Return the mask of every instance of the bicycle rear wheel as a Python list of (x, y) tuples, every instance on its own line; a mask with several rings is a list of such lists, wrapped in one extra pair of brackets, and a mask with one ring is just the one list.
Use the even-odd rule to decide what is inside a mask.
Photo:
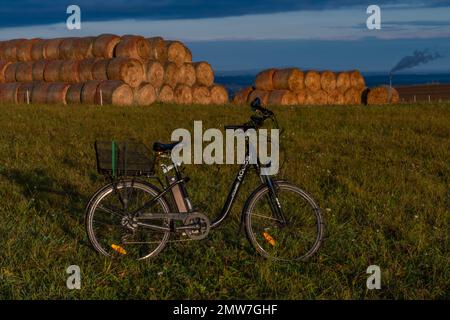
[[(154, 198), (159, 194), (158, 190), (150, 184), (143, 181), (124, 180), (114, 184), (108, 184), (96, 193), (90, 201), (86, 209), (86, 228), (88, 237), (90, 242), (97, 252), (103, 255), (111, 257), (127, 257), (138, 260), (146, 259), (157, 255), (165, 246), (170, 236), (170, 232), (159, 231), (151, 230), (137, 226), (130, 218), (130, 214)], [(161, 196), (148, 211), (155, 213), (170, 213), (170, 208), (167, 202)], [(168, 220), (155, 220), (151, 223), (166, 228), (169, 224)]]
[(322, 242), (323, 230), (323, 222), (319, 207), (311, 197), (298, 187), (287, 182), (274, 181), (277, 196), (282, 209), (283, 214), (286, 220), (286, 226), (282, 225), (281, 220), (272, 213), (269, 190), (267, 186), (263, 186), (258, 189), (250, 196), (244, 219), (246, 233), (249, 241), (258, 253), (267, 258), (286, 261), (300, 261), (305, 260), (312, 256), (319, 248)]

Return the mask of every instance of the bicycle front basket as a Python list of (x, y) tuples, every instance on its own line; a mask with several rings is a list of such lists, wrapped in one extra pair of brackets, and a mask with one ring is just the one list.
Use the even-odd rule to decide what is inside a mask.
[(121, 142), (115, 141), (95, 141), (95, 147), (97, 162), (97, 169), (100, 174), (114, 177), (123, 176), (148, 176), (154, 174), (154, 169), (155, 159), (154, 155), (146, 145), (142, 143), (131, 141), (125, 141)]

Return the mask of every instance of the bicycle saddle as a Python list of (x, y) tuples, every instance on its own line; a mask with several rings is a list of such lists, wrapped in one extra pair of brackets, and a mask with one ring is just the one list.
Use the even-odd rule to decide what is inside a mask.
[(162, 152), (171, 151), (174, 147), (180, 143), (180, 142), (169, 143), (167, 144), (159, 142), (155, 142), (153, 145), (153, 151), (158, 152)]

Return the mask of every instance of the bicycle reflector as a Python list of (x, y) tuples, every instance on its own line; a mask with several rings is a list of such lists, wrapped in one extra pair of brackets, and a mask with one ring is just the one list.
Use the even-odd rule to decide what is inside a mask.
[(262, 234), (264, 238), (267, 242), (273, 246), (275, 246), (276, 242), (270, 234), (266, 232), (263, 232)]
[(114, 244), (112, 244), (111, 247), (113, 250), (123, 255), (126, 255), (127, 254), (126, 250), (122, 247), (118, 245)]

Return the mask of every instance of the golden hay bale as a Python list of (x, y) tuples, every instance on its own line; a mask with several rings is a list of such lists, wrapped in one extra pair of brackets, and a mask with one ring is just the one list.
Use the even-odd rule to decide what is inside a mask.
[(247, 103), (251, 103), (257, 98), (259, 98), (261, 102), (261, 104), (265, 106), (268, 105), (269, 98), (270, 92), (256, 89), (257, 90), (253, 90), (248, 96)]
[(350, 74), (347, 72), (341, 72), (337, 74), (336, 83), (336, 89), (342, 93), (345, 93), (351, 86), (350, 78)]
[(60, 56), (60, 53), (59, 49), (60, 45), (63, 40), (64, 39), (58, 38), (54, 39), (51, 39), (45, 40), (44, 49), (44, 58), (50, 60), (58, 60)]
[(214, 73), (212, 68), (210, 64), (206, 62), (197, 62), (193, 64), (196, 72), (196, 76), (197, 84), (202, 85), (207, 87), (211, 86), (214, 82)]
[(311, 71), (306, 72), (304, 80), (305, 86), (308, 89), (314, 91), (316, 91), (321, 89), (321, 76), (319, 72), (313, 70), (309, 70)]
[(186, 63), (192, 63), (193, 59), (193, 56), (191, 50), (187, 47), (185, 46), (186, 53), (185, 62)]
[(51, 104), (67, 104), (66, 99), (66, 95), (68, 90), (70, 86), (71, 85), (67, 83), (55, 82), (49, 85), (47, 93), (47, 98), (46, 103)]
[(304, 89), (304, 73), (300, 70), (296, 68), (288, 68), (276, 70), (273, 76), (273, 85), (274, 89), (279, 90), (290, 90), (296, 92)]
[(305, 103), (308, 105), (326, 105), (328, 102), (328, 98), (327, 93), (323, 90), (322, 89), (314, 90), (307, 89), (306, 92), (306, 96)]
[[(92, 71), (95, 64), (99, 59), (100, 58), (90, 58), (86, 59), (80, 60), (79, 65), (79, 82), (84, 82), (92, 80), (94, 80)], [(103, 70), (105, 73), (106, 71), (106, 65)], [(99, 66), (97, 66), (101, 69), (98, 70), (102, 70)]]
[(81, 96), (84, 83), (76, 83), (70, 85), (66, 94), (66, 103), (69, 104), (81, 104)]
[(336, 76), (334, 72), (328, 70), (321, 73), (321, 88), (325, 91), (329, 93), (330, 92), (334, 92), (334, 91), (336, 88)]
[(206, 105), (211, 103), (211, 93), (208, 87), (201, 85), (194, 85), (192, 88), (193, 103), (196, 104)]
[(153, 37), (151, 38), (147, 38), (147, 40), (150, 46), (151, 54), (150, 58), (153, 60), (164, 61), (164, 63), (167, 59), (167, 50), (164, 39), (161, 37)]
[(33, 62), (32, 73), (33, 82), (34, 81), (44, 81), (44, 71), (47, 65), (47, 60), (42, 59)]
[(182, 68), (178, 66), (174, 63), (173, 62), (169, 62), (165, 64), (164, 69), (164, 84), (171, 86), (173, 88), (175, 88), (178, 83), (181, 83), (182, 77)]
[(61, 60), (67, 60), (74, 59), (74, 45), (76, 39), (78, 39), (74, 37), (71, 37), (67, 38), (63, 38), (61, 42), (59, 48), (59, 56)]
[(157, 101), (165, 103), (172, 103), (174, 100), (174, 92), (172, 88), (168, 85), (163, 85), (161, 89), (159, 91)]
[(389, 86), (383, 85), (367, 90), (367, 99), (366, 103), (369, 105), (378, 105), (383, 104), (398, 103), (399, 101), (399, 95), (398, 91), (394, 88)]
[(18, 46), (20, 46), (23, 42), (28, 41), (25, 39), (14, 39), (8, 41), (4, 43), (3, 48), (3, 54), (2, 56), (3, 60), (14, 62), (17, 61), (17, 52)]
[(72, 53), (73, 59), (80, 60), (93, 58), (93, 48), (94, 42), (96, 38), (94, 37), (82, 37), (80, 38), (75, 38), (72, 43), (72, 48), (73, 52)]
[(109, 61), (107, 71), (108, 79), (113, 80), (120, 80), (134, 88), (139, 86), (144, 80), (145, 75), (143, 65), (139, 60), (131, 58), (115, 58)]
[(229, 97), (228, 92), (224, 86), (215, 84), (210, 89), (211, 100), (211, 104), (219, 105), (223, 105), (228, 103), (229, 101)]
[(93, 104), (100, 99), (97, 98), (97, 94), (99, 94), (99, 90), (98, 92), (97, 89), (102, 81), (96, 80), (92, 80), (84, 83), (84, 84), (81, 91), (81, 103), (86, 104)]
[(155, 60), (149, 60), (144, 66), (146, 69), (145, 76), (146, 74), (145, 80), (149, 83), (157, 90), (159, 90), (162, 86), (164, 82), (164, 66), (159, 62)]
[(59, 79), (63, 82), (74, 83), (80, 82), (79, 64), (79, 60), (64, 60), (61, 66)]
[(156, 101), (157, 97), (157, 95), (154, 87), (149, 83), (144, 82), (138, 87), (133, 89), (134, 97), (134, 101), (137, 105), (144, 106), (148, 106), (152, 104)]
[(29, 61), (25, 61), (27, 62), (19, 62), (17, 63), (16, 74), (16, 80), (19, 82), (29, 82), (33, 81), (32, 71), (33, 67), (33, 62)]
[(351, 88), (352, 87), (361, 90), (365, 88), (365, 82), (364, 78), (360, 72), (361, 71), (356, 70), (349, 72)]
[(305, 89), (299, 90), (301, 91), (296, 92), (297, 96), (297, 100), (299, 105), (305, 105), (306, 103), (307, 94), (307, 90)]
[(344, 98), (346, 106), (347, 105), (360, 105), (362, 101), (362, 91), (363, 90), (352, 87), (351, 88), (347, 90), (344, 94)]
[(5, 60), (4, 57), (4, 50), (6, 42), (7, 41), (0, 41), (0, 61)]
[(103, 34), (98, 36), (94, 39), (93, 45), (92, 52), (95, 57), (102, 58), (113, 58), (116, 45), (122, 40), (119, 36), (110, 34)]
[(31, 101), (32, 92), (35, 84), (34, 82), (29, 82), (25, 83), (21, 83), (17, 91), (17, 103), (22, 104), (29, 104)]
[(21, 84), (17, 82), (13, 82), (15, 83), (1, 83), (0, 86), (0, 103), (2, 104), (13, 103), (17, 103), (17, 91)]
[(31, 102), (34, 104), (45, 104), (46, 102), (48, 89), (50, 84), (45, 82), (36, 82), (33, 88), (31, 96)]
[(91, 71), (92, 76), (93, 80), (103, 81), (104, 80), (108, 80), (108, 66), (111, 60), (109, 59), (98, 59), (92, 64)]
[(60, 72), (63, 62), (63, 60), (51, 60), (49, 61), (48, 61), (46, 66), (44, 70), (44, 80), (47, 82), (58, 82), (60, 79)]
[(185, 47), (181, 42), (177, 41), (166, 41), (165, 43), (167, 50), (167, 60), (176, 64), (179, 66), (183, 64), (187, 60), (186, 57), (187, 52)]
[(174, 91), (174, 99), (177, 104), (192, 104), (193, 100), (192, 88), (190, 86), (183, 84), (178, 84)]
[(32, 48), (34, 44), (39, 42), (42, 40), (40, 39), (30, 39), (20, 42), (17, 46), (17, 53), (16, 51), (18, 61), (31, 61), (33, 60), (32, 55)]
[(2, 83), (6, 82), (5, 76), (5, 72), (7, 68), (11, 63), (6, 61), (0, 60), (0, 83)]
[(344, 105), (345, 103), (345, 98), (343, 93), (336, 89), (334, 91), (328, 92), (327, 93), (327, 104), (334, 105)]
[(16, 70), (18, 65), (19, 64), (15, 62), (7, 65), (4, 71), (4, 78), (5, 82), (16, 82)]
[(38, 40), (32, 44), (31, 51), (31, 60), (33, 61), (37, 61), (45, 58), (44, 54), (45, 40), (41, 39)]
[(121, 40), (117, 45), (115, 49), (115, 56), (118, 57), (132, 58), (140, 60), (146, 60), (151, 58), (151, 50), (150, 43), (144, 37), (140, 36), (124, 36)]
[(252, 92), (255, 90), (253, 86), (249, 86), (240, 90), (234, 95), (233, 100), (233, 104), (246, 104), (248, 100), (248, 98), (251, 92)]
[(128, 106), (133, 104), (133, 100), (134, 96), (133, 93), (133, 89), (127, 84), (122, 81), (118, 80), (110, 80), (101, 82), (97, 89), (96, 102), (98, 104), (102, 103), (103, 104), (124, 106)]
[(257, 74), (257, 75), (255, 79), (255, 85), (256, 89), (267, 91), (275, 90), (274, 89), (273, 76), (276, 71), (277, 70), (272, 68), (272, 69), (265, 70)]
[(270, 92), (268, 100), (268, 105), (297, 105), (298, 103), (297, 95), (292, 91), (288, 90), (275, 90)]
[(181, 78), (180, 82), (183, 84), (190, 86), (193, 86), (196, 82), (196, 72), (194, 66), (193, 67), (192, 63), (184, 63), (181, 67)]

